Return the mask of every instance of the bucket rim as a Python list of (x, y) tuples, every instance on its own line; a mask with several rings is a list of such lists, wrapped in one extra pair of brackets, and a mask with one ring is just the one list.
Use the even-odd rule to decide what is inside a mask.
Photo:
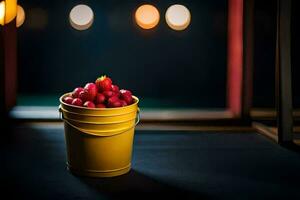
[[(110, 117), (114, 117), (119, 116), (126, 115), (138, 112), (136, 111), (128, 112), (119, 114), (107, 115), (93, 114), (89, 114), (83, 113), (85, 114), (70, 111), (63, 108), (64, 107), (59, 106), (59, 110), (60, 110), (67, 113), (74, 115), (84, 116), (95, 117), (104, 117), (102, 118), (108, 117), (106, 118)], [(104, 109), (106, 108), (101, 108)], [(139, 108), (138, 109), (139, 111)]]
[(108, 124), (106, 125), (117, 124), (121, 124), (127, 122), (132, 121), (136, 119), (136, 116), (132, 118), (121, 121), (105, 122), (99, 122), (83, 121), (75, 119), (71, 119), (67, 117), (64, 116), (63, 119), (65, 120), (72, 121), (76, 123), (89, 124), (100, 125), (104, 125)]
[(70, 92), (63, 94), (59, 99), (60, 103), (63, 105), (75, 108), (84, 109), (82, 110), (87, 110), (91, 111), (92, 110), (96, 111), (107, 110), (105, 111), (114, 110), (119, 110), (117, 109), (121, 110), (121, 109), (133, 107), (137, 105), (139, 101), (139, 98), (133, 95), (132, 96), (135, 101), (133, 104), (127, 106), (114, 108), (90, 108), (78, 106), (73, 105), (65, 103), (64, 101), (63, 103), (63, 98), (66, 97), (66, 96), (71, 94), (71, 92)]
[(107, 130), (103, 131), (104, 130), (91, 130), (77, 127), (77, 126), (73, 124), (69, 121), (68, 120), (64, 120), (64, 124), (71, 127), (71, 128), (75, 129), (80, 132), (88, 135), (100, 137), (108, 137), (121, 134), (125, 132), (135, 128), (139, 121), (135, 122), (136, 123), (132, 126), (124, 128), (120, 128)]

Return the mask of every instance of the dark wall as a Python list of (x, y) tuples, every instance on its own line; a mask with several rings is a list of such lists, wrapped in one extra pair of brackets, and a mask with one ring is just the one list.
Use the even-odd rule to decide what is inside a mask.
[(292, 9), (291, 34), (291, 55), (292, 73), (292, 77), (293, 97), (293, 103), (294, 107), (300, 108), (300, 92), (299, 88), (300, 84), (300, 58), (299, 53), (300, 39), (299, 37), (300, 33), (299, 28), (299, 24), (300, 14), (297, 6), (296, 5), (296, 0), (292, 0)]
[(275, 0), (258, 1), (256, 0), (255, 3), (254, 26), (254, 60), (253, 101), (253, 107), (275, 107), (275, 58), (276, 36), (276, 19), (277, 5)]
[[(254, 42), (255, 40), (254, 49), (254, 91), (253, 107), (275, 107), (275, 63), (276, 29), (277, 1), (269, 0), (263, 1), (255, 1), (255, 21)], [(300, 108), (300, 93), (299, 89), (300, 81), (299, 77), (300, 73), (299, 55), (298, 51), (299, 45), (299, 19), (299, 12), (297, 12), (296, 0), (292, 1), (292, 2), (291, 43), (292, 78), (293, 94), (293, 101), (294, 107)]]
[[(161, 17), (159, 25), (152, 30), (143, 30), (138, 27), (133, 20), (134, 12), (143, 1), (132, 0), (124, 1), (109, 0), (103, 1), (95, 0), (73, 1), (69, 0), (63, 1), (57, 0), (45, 1), (27, 0), (19, 3), (24, 7), (27, 17), (24, 24), (19, 30), (19, 94), (57, 94), (66, 92), (89, 81), (93, 81), (98, 76), (104, 74), (111, 76), (116, 83), (131, 90), (140, 97), (159, 98), (171, 102), (177, 99), (188, 106), (192, 105), (199, 107), (224, 107), (226, 95), (227, 15), (227, 0), (214, 1), (206, 0), (201, 1), (193, 0), (173, 1), (169, 0), (159, 1), (146, 1), (153, 4), (159, 9)], [(170, 5), (180, 3), (184, 5), (191, 11), (192, 19), (190, 26), (184, 31), (178, 32), (171, 30), (167, 25), (164, 18), (165, 11)], [(73, 6), (80, 3), (88, 4), (93, 10), (95, 15), (95, 19), (92, 27), (85, 31), (79, 31), (72, 29), (68, 21), (68, 15)]]

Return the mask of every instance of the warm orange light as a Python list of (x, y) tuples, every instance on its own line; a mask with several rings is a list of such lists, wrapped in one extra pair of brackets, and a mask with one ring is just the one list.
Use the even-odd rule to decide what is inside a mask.
[(2, 1), (0, 3), (0, 24), (3, 25), (4, 25), (5, 11), (5, 3), (6, 2)]
[(19, 27), (24, 23), (25, 17), (25, 13), (23, 8), (19, 5), (17, 7), (17, 13), (16, 22), (16, 26)]
[(5, 24), (8, 24), (9, 23), (16, 17), (17, 13), (17, 0), (5, 0)]
[(5, 0), (0, 2), (0, 24), (2, 25), (10, 23), (16, 16), (17, 10), (17, 0)]
[(147, 4), (140, 6), (136, 11), (135, 15), (136, 23), (141, 27), (144, 29), (150, 29), (154, 27), (158, 24), (160, 16), (158, 11), (154, 6)]

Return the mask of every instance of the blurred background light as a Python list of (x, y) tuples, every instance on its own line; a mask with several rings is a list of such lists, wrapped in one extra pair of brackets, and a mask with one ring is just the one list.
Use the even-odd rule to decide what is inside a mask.
[(16, 16), (17, 10), (17, 0), (7, 0), (5, 1), (1, 1), (0, 4), (0, 24), (2, 25), (10, 23)]
[(25, 19), (25, 13), (23, 8), (19, 5), (17, 7), (17, 13), (16, 22), (16, 26), (19, 27), (24, 23)]
[(173, 5), (168, 8), (165, 15), (166, 21), (169, 27), (173, 29), (178, 31), (186, 29), (189, 25), (191, 20), (191, 15), (189, 11), (186, 7), (182, 5), (176, 4), (177, 5)]
[(16, 16), (17, 12), (17, 0), (5, 0), (5, 24), (7, 24), (11, 22)]
[(69, 17), (69, 20), (72, 27), (77, 30), (85, 30), (89, 28), (92, 24), (93, 23), (94, 15), (92, 10), (89, 6), (81, 4), (76, 6), (71, 10)]
[(46, 10), (42, 8), (33, 8), (29, 9), (26, 9), (26, 21), (24, 25), (31, 29), (41, 30), (45, 28), (47, 26), (48, 22), (48, 14)]
[(5, 3), (6, 2), (2, 1), (0, 3), (0, 24), (3, 25), (4, 25), (5, 11)]
[(160, 16), (158, 11), (154, 6), (147, 4), (141, 6), (136, 10), (135, 15), (136, 22), (141, 28), (145, 29), (149, 29), (153, 28), (158, 24)]

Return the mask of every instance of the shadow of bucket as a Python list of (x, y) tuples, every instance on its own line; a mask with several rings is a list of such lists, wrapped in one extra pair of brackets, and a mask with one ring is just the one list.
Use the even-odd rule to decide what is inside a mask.
[(116, 108), (87, 108), (70, 105), (67, 104), (62, 101), (69, 93), (68, 93), (61, 96), (59, 110), (64, 123), (65, 137), (67, 153), (67, 167), (73, 174), (94, 177), (111, 177), (121, 175), (127, 173), (131, 168), (131, 162), (134, 133), (135, 127), (139, 121), (138, 108), (139, 99), (134, 96), (134, 103), (128, 106)]

